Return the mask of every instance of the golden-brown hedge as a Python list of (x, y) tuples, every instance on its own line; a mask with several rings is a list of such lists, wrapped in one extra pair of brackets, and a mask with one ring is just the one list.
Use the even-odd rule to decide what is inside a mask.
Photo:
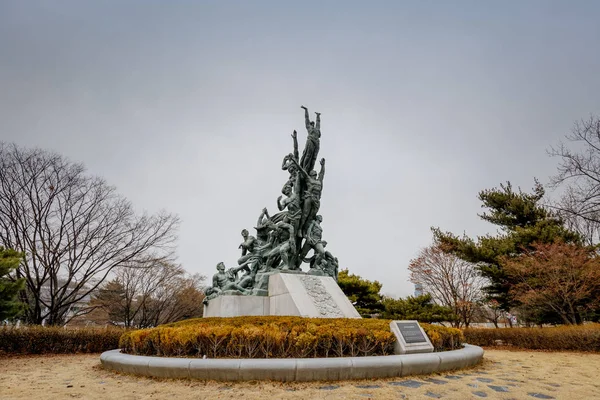
[(65, 329), (61, 327), (50, 327), (34, 326), (32, 327), (0, 327), (0, 353), (18, 354), (73, 353), (97, 353), (117, 348), (120, 336), (124, 333), (122, 328), (79, 328)]
[[(323, 357), (366, 356), (393, 354), (395, 338), (389, 327), (389, 320), (367, 319), (324, 319), (293, 317), (273, 317), (204, 318), (189, 320), (153, 328), (127, 332), (121, 337), (120, 346), (125, 353), (145, 355), (206, 357), (215, 358), (300, 358)], [(424, 328), (437, 350), (458, 348), (462, 342), (461, 330), (423, 324)]]
[(482, 346), (508, 346), (526, 349), (548, 350), (557, 351), (565, 350), (574, 351), (587, 351), (600, 352), (600, 324), (588, 324), (580, 326), (568, 326), (537, 328), (501, 328), (497, 329), (493, 328), (485, 329), (479, 328), (465, 329), (464, 333), (467, 343)]

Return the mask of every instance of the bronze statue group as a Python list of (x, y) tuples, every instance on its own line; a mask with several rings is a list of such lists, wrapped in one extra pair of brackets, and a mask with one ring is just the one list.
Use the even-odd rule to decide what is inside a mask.
[[(302, 155), (299, 158), (297, 134), (295, 130), (292, 135), (294, 151), (284, 157), (281, 168), (289, 173), (289, 178), (282, 188), (282, 195), (277, 198), (277, 205), (280, 212), (271, 216), (265, 207), (262, 211), (255, 226), (256, 237), (250, 235), (245, 228), (241, 233), (244, 241), (239, 246), (242, 253), (238, 261), (238, 266), (227, 269), (222, 261), (217, 266), (218, 272), (214, 275), (211, 287), (207, 288), (205, 302), (222, 294), (226, 291), (237, 294), (249, 295), (260, 293), (261, 286), (264, 291), (265, 280), (258, 282), (257, 275), (279, 271), (301, 271), (301, 265), (304, 261), (310, 265), (309, 274), (330, 276), (337, 280), (338, 268), (338, 259), (325, 249), (327, 244), (322, 238), (322, 216), (318, 215), (325, 171), (325, 158), (320, 159), (320, 170), (318, 174), (314, 169), (320, 146), (320, 113), (316, 113), (316, 122), (310, 120), (307, 108), (303, 106), (305, 116), (305, 122), (308, 135)], [(310, 250), (314, 250), (312, 256), (307, 257)]]

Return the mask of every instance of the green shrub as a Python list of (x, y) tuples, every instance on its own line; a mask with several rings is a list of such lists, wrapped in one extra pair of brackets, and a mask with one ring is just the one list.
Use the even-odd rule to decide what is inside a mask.
[[(152, 328), (126, 332), (121, 336), (119, 347), (126, 353), (145, 355), (178, 356), (201, 357), (205, 355), (211, 358), (299, 358), (324, 357), (368, 356), (393, 354), (395, 338), (389, 327), (389, 320), (369, 319), (325, 319), (293, 317), (273, 317), (262, 317), (205, 318), (188, 320)], [(431, 339), (436, 351), (458, 348), (462, 342), (461, 330), (424, 324), (423, 328)]]
[(0, 328), (0, 353), (19, 354), (34, 354), (97, 353), (118, 348), (119, 338), (123, 333), (123, 329), (115, 328), (96, 328), (66, 329), (59, 327), (46, 327), (37, 326), (33, 327), (4, 327)]
[(590, 324), (579, 326), (568, 326), (541, 328), (512, 328), (490, 329), (465, 329), (463, 332), (467, 343), (482, 346), (508, 346), (526, 349), (546, 350), (559, 351), (563, 350), (600, 352), (600, 324)]

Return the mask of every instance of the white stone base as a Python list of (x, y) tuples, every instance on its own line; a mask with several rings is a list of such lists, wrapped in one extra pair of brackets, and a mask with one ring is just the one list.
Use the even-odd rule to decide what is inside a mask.
[(269, 298), (265, 296), (252, 296), (230, 295), (221, 295), (209, 301), (209, 304), (204, 306), (204, 310), (203, 317), (223, 317), (246, 316), (258, 316), (269, 315)]
[(326, 276), (318, 276), (295, 273), (277, 273), (269, 276), (269, 296), (251, 296), (223, 295), (210, 300), (208, 305), (204, 305), (204, 317), (258, 316), (263, 315), (296, 316), (319, 318), (362, 318), (339, 287), (332, 277)]
[(359, 314), (331, 276), (321, 276), (279, 273), (271, 276), (269, 282), (270, 315), (293, 316), (324, 318), (361, 318)]

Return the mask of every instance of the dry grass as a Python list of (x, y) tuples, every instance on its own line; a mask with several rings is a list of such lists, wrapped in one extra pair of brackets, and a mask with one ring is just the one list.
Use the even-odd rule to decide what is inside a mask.
[[(211, 358), (296, 358), (392, 355), (396, 336), (389, 329), (390, 320), (376, 319), (306, 318), (283, 316), (254, 316), (252, 317), (210, 318), (192, 319), (158, 327), (127, 332), (121, 338), (119, 346), (124, 352), (141, 355), (155, 355), (177, 357), (201, 357), (205, 355)], [(448, 350), (460, 347), (463, 341), (461, 330), (426, 324), (421, 325), (429, 337), (436, 351)]]
[[(474, 398), (473, 391), (484, 391), (489, 399), (532, 398), (527, 393), (543, 393), (558, 399), (587, 399), (600, 398), (600, 385), (596, 376), (600, 368), (600, 354), (486, 350), (483, 364), (473, 369), (454, 373), (461, 379), (445, 379), (443, 374), (434, 378), (447, 380), (448, 384), (440, 385), (428, 383), (416, 389), (393, 385), (389, 383), (410, 380), (422, 382), (428, 377), (415, 377), (383, 380), (303, 383), (251, 382), (237, 383), (227, 383), (181, 380), (154, 379), (118, 374), (102, 369), (98, 355), (18, 356), (0, 359), (0, 396), (3, 400), (24, 399), (62, 399), (71, 398), (94, 399), (120, 399), (131, 400), (175, 398), (179, 400), (194, 399), (227, 399), (232, 398), (255, 399), (367, 399), (400, 399), (403, 394), (410, 399), (431, 399), (425, 394), (431, 392), (441, 395), (445, 399), (463, 399)], [(502, 393), (493, 391), (487, 385), (498, 385), (506, 387), (510, 392)], [(492, 379), (491, 383), (480, 382), (477, 378)], [(337, 388), (330, 390), (320, 388), (332, 385)]]

